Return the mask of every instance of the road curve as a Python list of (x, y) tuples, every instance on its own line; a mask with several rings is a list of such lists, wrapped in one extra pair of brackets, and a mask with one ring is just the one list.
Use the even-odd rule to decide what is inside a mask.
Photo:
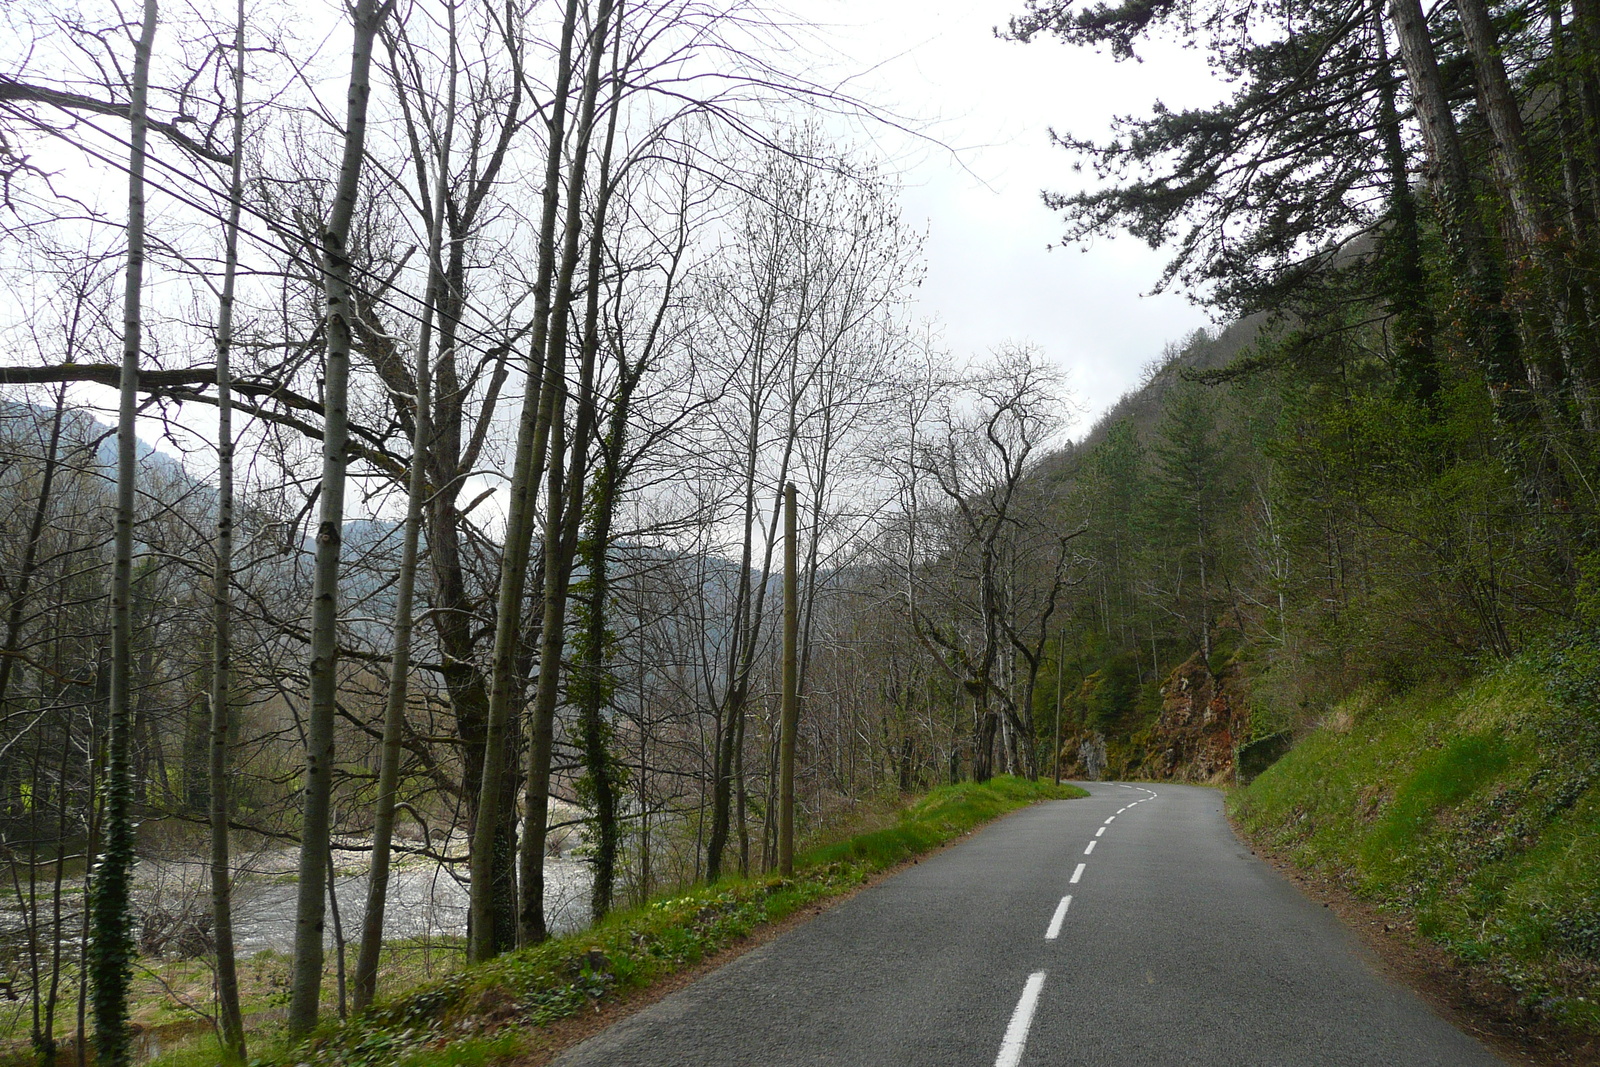
[(967, 1067), (1186, 1065), (1213, 1067), (1489, 1067), (1503, 1062), (1376, 971), (1372, 960), (1330, 911), (1310, 902), (1237, 840), (1222, 815), (1222, 794), (1202, 788), (1091, 783), (1090, 798), (1044, 804), (1022, 811), (857, 896), (589, 1039), (554, 1061), (560, 1067)]

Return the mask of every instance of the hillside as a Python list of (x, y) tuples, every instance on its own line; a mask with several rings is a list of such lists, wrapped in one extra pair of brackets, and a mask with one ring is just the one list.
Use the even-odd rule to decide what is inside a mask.
[(1365, 690), (1338, 704), (1286, 757), (1233, 797), (1233, 814), (1253, 840), (1379, 906), (1397, 922), (1445, 948), (1475, 979), (1486, 1000), (1502, 985), (1514, 995), (1513, 1019), (1552, 1030), (1576, 1063), (1600, 1052), (1600, 797), (1594, 770), (1600, 760), (1600, 722), (1595, 713), (1596, 646), (1582, 644), (1520, 657), (1461, 687), (1424, 687), (1400, 697)]

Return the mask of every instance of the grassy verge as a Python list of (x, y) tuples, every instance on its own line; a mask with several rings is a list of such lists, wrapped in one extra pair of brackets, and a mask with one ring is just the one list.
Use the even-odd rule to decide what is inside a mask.
[[(879, 872), (943, 844), (999, 816), (1041, 800), (1087, 795), (1074, 788), (1000, 777), (982, 785), (966, 784), (937, 788), (905, 809), (892, 824), (836, 842), (820, 844), (798, 859), (796, 876), (739, 879), (677, 892), (642, 907), (616, 912), (593, 928), (460, 971), (395, 996), (347, 1024), (325, 1028), (309, 1045), (291, 1048), (275, 1033), (252, 1033), (252, 1061), (260, 1067), (334, 1067), (474, 1067), (493, 1064), (518, 1055), (535, 1029), (591, 1009), (603, 1001), (646, 987), (743, 939), (764, 924), (780, 921), (808, 905), (849, 892)], [(216, 1042), (208, 1037), (153, 1061), (163, 1067), (210, 1067), (216, 1060)]]
[(1591, 1035), (1600, 1034), (1600, 709), (1600, 651), (1582, 645), (1519, 660), (1456, 692), (1418, 692), (1397, 698), (1358, 697), (1337, 708), (1322, 726), (1231, 800), (1233, 814), (1248, 835), (1303, 867), (1336, 879), (1359, 897), (1410, 918), (1422, 935), (1446, 947), (1462, 965), (1485, 970), (1514, 989), (1529, 1015)]
[[(210, 958), (145, 957), (135, 960), (129, 994), (131, 1023), (145, 1036), (138, 1040), (165, 1047), (186, 1034), (209, 1031), (210, 1024), (201, 1014), (211, 1010), (214, 993), (214, 968)], [(380, 970), (380, 983), (383, 988), (406, 989), (458, 970), (465, 952), (461, 937), (436, 936), (387, 942)], [(253, 1029), (273, 1026), (287, 1008), (292, 959), (286, 954), (265, 950), (240, 959), (238, 973), (245, 1025)], [(28, 989), (19, 985), (16, 1002), (0, 1001), (0, 1067), (34, 1067), (37, 1061), (28, 1043), (30, 1004)], [(59, 1049), (74, 1049), (79, 976), (75, 965), (66, 960), (61, 972), (54, 1031)], [(330, 955), (324, 974), (324, 1010), (337, 1011), (336, 966)], [(347, 962), (353, 963), (354, 950), (347, 950)], [(60, 1062), (77, 1062), (68, 1055)]]

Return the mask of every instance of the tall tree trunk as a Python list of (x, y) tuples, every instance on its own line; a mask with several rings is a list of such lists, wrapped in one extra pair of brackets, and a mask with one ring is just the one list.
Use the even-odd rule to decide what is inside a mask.
[[(608, 665), (613, 641), (608, 626), (609, 544), (622, 476), (622, 462), (632, 393), (644, 366), (630, 370), (619, 357), (617, 381), (608, 427), (599, 444), (599, 465), (589, 510), (589, 536), (579, 549), (586, 572), (587, 604), (580, 602), (581, 622), (569, 697), (579, 709), (584, 766), (593, 793), (595, 834), (591, 902), (594, 921), (600, 921), (612, 908), (620, 839), (618, 812), (619, 774), (611, 751), (612, 731), (603, 716), (617, 685)], [(616, 15), (618, 33), (612, 59), (610, 104), (605, 145), (602, 151), (598, 198), (589, 241), (588, 277), (583, 338), (583, 362), (592, 367), (600, 348), (600, 284), (607, 219), (613, 190), (611, 167), (620, 102), (620, 50), (622, 14), (620, 3)]]
[(1535, 185), (1523, 120), (1501, 55), (1497, 35), (1484, 0), (1455, 0), (1463, 35), (1476, 77), (1479, 101), (1495, 141), (1496, 173), (1524, 253), (1537, 265), (1537, 288), (1543, 298), (1545, 323), (1529, 333), (1542, 336), (1546, 350), (1553, 350), (1559, 361), (1537, 359), (1532, 352), (1526, 358), (1529, 383), (1541, 405), (1541, 412), (1549, 420), (1548, 402), (1565, 379), (1586, 425), (1593, 425), (1595, 414), (1590, 384), (1569, 333), (1574, 321), (1563, 276), (1566, 271), (1552, 244), (1556, 237), (1548, 208)]
[(353, 318), (356, 314), (348, 245), (364, 153), (372, 53), (379, 26), (391, 9), (388, 0), (380, 7), (376, 0), (357, 0), (343, 155), (330, 218), (322, 236), (321, 268), (326, 310), (325, 412), (320, 510), (314, 565), (304, 808), (288, 1026), (291, 1036), (304, 1037), (317, 1024), (324, 954), (325, 887), (330, 841), (332, 769), (337, 693), (337, 611), (348, 437), (347, 395)]
[[(59, 846), (56, 850), (52, 887), (52, 918), (51, 973), (49, 985), (45, 995), (45, 1011), (42, 1025), (41, 1064), (57, 1067), (58, 1048), (55, 1036), (55, 1023), (62, 972), (62, 963), (67, 943), (63, 912), (67, 850)], [(61, 749), (58, 768), (59, 796), (56, 836), (59, 843), (66, 841), (70, 832), (69, 811), (66, 802), (69, 765), (78, 755), (71, 743), (71, 718), (64, 720), (65, 737)]]
[[(615, 5), (612, 0), (600, 0), (589, 39), (577, 134), (568, 181), (568, 198), (561, 269), (552, 310), (547, 367), (561, 372), (552, 376), (555, 388), (545, 514), (545, 576), (538, 678), (532, 710), (525, 783), (528, 824), (521, 846), (519, 932), (524, 943), (540, 943), (548, 935), (543, 908), (543, 871), (554, 726), (565, 641), (566, 608), (583, 509), (585, 467), (596, 416), (594, 389), (596, 351), (583, 350), (579, 371), (579, 390), (571, 445), (570, 470), (562, 472), (566, 448), (563, 410), (566, 392), (563, 368), (582, 227), (582, 196), (600, 86), (600, 74)], [(589, 278), (589, 285), (599, 285), (598, 278)]]
[(1586, 178), (1584, 192), (1586, 213), (1591, 220), (1600, 221), (1600, 10), (1594, 0), (1573, 0), (1571, 26), (1576, 55), (1573, 65), (1578, 88), (1579, 109), (1583, 121), (1582, 152), (1583, 168)]
[(3, 653), (0, 657), (0, 711), (3, 711), (21, 642), (23, 628), (27, 613), (27, 602), (38, 563), (39, 550), (48, 518), (55, 478), (59, 464), (59, 451), (64, 412), (66, 387), (64, 382), (57, 393), (42, 472), (39, 492), (30, 521), (28, 536), (7, 614)]
[(144, 0), (142, 28), (136, 46), (130, 107), (129, 191), (119, 416), (117, 438), (117, 478), (111, 610), (111, 650), (104, 849), (95, 869), (88, 977), (93, 988), (96, 1061), (102, 1067), (124, 1067), (131, 1062), (127, 999), (134, 951), (130, 898), (135, 849), (132, 807), (133, 787), (130, 762), (132, 721), (132, 568), (136, 495), (136, 418), (142, 336), (142, 285), (145, 251), (145, 179), (149, 72), (157, 21), (157, 0)]
[[(706, 843), (706, 880), (713, 883), (720, 877), (723, 854), (733, 825), (732, 808), (738, 776), (737, 756), (743, 737), (743, 717), (748, 713), (750, 682), (765, 616), (765, 605), (783, 511), (783, 490), (774, 493), (774, 506), (765, 533), (765, 546), (760, 568), (761, 582), (753, 583), (755, 520), (755, 471), (758, 410), (752, 404), (745, 482), (745, 532), (733, 628), (735, 640), (730, 648), (727, 689), (716, 736), (711, 830)], [(792, 404), (783, 453), (776, 473), (779, 486), (787, 483), (799, 432)]]
[(734, 741), (734, 777), (735, 823), (739, 845), (739, 875), (746, 878), (749, 873), (749, 838), (747, 792), (747, 779), (745, 771), (746, 734), (749, 715), (741, 715), (736, 722), (736, 731)]
[[(426, 540), (432, 576), (430, 612), (441, 655), (440, 672), (448, 694), (461, 754), (457, 791), (470, 835), (479, 811), (490, 697), (489, 675), (479, 664), (481, 600), (469, 587), (461, 547), (464, 538), (459, 500), (465, 474), (474, 468), (493, 422), (493, 406), (509, 376), (510, 344), (492, 353), (494, 364), (485, 398), (467, 396), (457, 369), (459, 330), (464, 309), (471, 251), (486, 197), (499, 185), (499, 174), (521, 124), (518, 117), (526, 83), (521, 71), (521, 42), (514, 22), (502, 26), (506, 53), (511, 63), (510, 95), (495, 143), (486, 154), (477, 149), (466, 154), (474, 170), (458, 173), (444, 211), (446, 238), (443, 282), (435, 304), (436, 333), (431, 440), (423, 459), (429, 466), (431, 488), (425, 503)], [(419, 190), (429, 189), (428, 160), (435, 154), (412, 135), (412, 152)], [(497, 832), (503, 837), (515, 834), (515, 798), (497, 808)], [(507, 861), (492, 872), (492, 884), (501, 885), (515, 877), (514, 865)], [(475, 408), (476, 425), (468, 436), (464, 417), (469, 403)]]
[(980, 784), (989, 781), (993, 776), (993, 756), (998, 723), (996, 715), (988, 706), (988, 695), (986, 690), (976, 701), (976, 715), (974, 725), (974, 738), (972, 758), (972, 780)]
[(1442, 226), (1454, 266), (1469, 295), (1469, 304), (1456, 315), (1467, 332), (1491, 392), (1499, 419), (1514, 429), (1527, 425), (1533, 412), (1521, 383), (1526, 381), (1514, 323), (1504, 304), (1504, 281), (1491, 253), (1477, 209), (1470, 173), (1450, 108), (1420, 0), (1389, 0), (1390, 20), (1396, 31), (1413, 103), (1435, 169)]
[(414, 621), (413, 610), (424, 499), (428, 491), (428, 455), (432, 434), (432, 348), (434, 321), (444, 285), (442, 251), (456, 104), (456, 10), (453, 2), (446, 9), (449, 54), (447, 84), (428, 237), (428, 258), (426, 292), (413, 370), (414, 396), (413, 442), (394, 614), (394, 638), (384, 716), (366, 907), (363, 915), (353, 989), (353, 1008), (358, 1013), (370, 1005), (375, 996), (386, 909)]
[[(435, 765), (435, 775), (454, 797), (470, 840), (479, 810), (490, 696), (489, 674), (480, 664), (481, 624), (486, 606), (463, 565), (464, 529), (459, 497), (467, 477), (477, 466), (510, 371), (512, 339), (485, 352), (490, 367), (486, 390), (469, 394), (457, 369), (458, 341), (476, 238), (482, 230), (481, 215), (490, 194), (501, 185), (499, 174), (523, 122), (519, 116), (528, 81), (523, 77), (520, 17), (510, 11), (495, 27), (510, 66), (503, 111), (493, 127), (484, 118), (481, 93), (467, 106), (474, 110), (470, 148), (447, 189), (442, 283), (435, 295), (431, 432), (423, 460), (428, 466), (429, 491), (423, 505), (428, 560), (432, 574), (430, 612), (439, 651), (439, 671), (447, 692), (460, 759), (449, 771)], [(408, 81), (419, 69), (416, 63), (401, 62), (402, 35), (385, 35), (425, 222), (433, 215), (431, 161), (438, 156), (436, 143), (424, 144), (412, 111), (436, 114), (423, 85)], [(515, 798), (501, 789), (496, 826), (502, 838), (516, 835)], [(505, 861), (492, 870), (491, 884), (514, 892), (515, 864)], [(402, 392), (408, 397), (416, 391), (409, 381)], [(475, 423), (467, 433), (469, 406)]]
[[(494, 870), (501, 841), (497, 800), (512, 769), (514, 709), (522, 702), (523, 679), (517, 663), (522, 643), (521, 625), (539, 476), (543, 468), (551, 423), (554, 388), (548, 349), (550, 317), (555, 269), (555, 231), (558, 216), (566, 118), (570, 94), (573, 43), (581, 0), (567, 0), (563, 21), (555, 89), (549, 108), (547, 156), (539, 238), (533, 333), (511, 481), (507, 523), (500, 570), (491, 679), (478, 810), (469, 857), (469, 960), (482, 962), (508, 947), (496, 938)], [(534, 825), (533, 798), (529, 797), (525, 836)], [(541, 797), (539, 818), (544, 819), (547, 809)]]
[[(735, 719), (744, 713), (741, 664), (744, 657), (743, 644), (754, 641), (759, 613), (751, 609), (751, 569), (753, 560), (756, 498), (755, 478), (759, 440), (759, 406), (754, 399), (757, 387), (753, 380), (745, 455), (743, 515), (744, 530), (732, 625), (733, 640), (728, 655), (727, 691), (717, 714), (713, 755), (712, 822), (706, 841), (706, 881), (714, 884), (720, 877), (723, 852), (727, 842), (733, 767), (733, 745), (736, 734)], [(753, 366), (752, 377), (758, 372)]]
[(1566, 25), (1563, 0), (1547, 0), (1546, 10), (1550, 28), (1552, 56), (1557, 74), (1557, 94), (1556, 113), (1564, 198), (1564, 213), (1570, 241), (1581, 247), (1587, 245), (1593, 220), (1587, 191), (1588, 177), (1580, 145), (1582, 139), (1575, 113), (1575, 98), (1582, 99), (1582, 81), (1573, 46), (1581, 56), (1582, 45), (1575, 26)]
[(1397, 104), (1395, 80), (1390, 77), (1387, 35), (1382, 13), (1383, 0), (1374, 0), (1373, 36), (1379, 69), (1379, 128), (1389, 186), (1389, 212), (1391, 227), (1383, 239), (1388, 307), (1399, 335), (1396, 346), (1397, 377), (1408, 400), (1431, 407), (1441, 384), (1435, 349), (1436, 324), (1428, 304), (1416, 199), (1410, 185), (1408, 162)]
[(627, 393), (616, 397), (617, 405), (606, 439), (591, 512), (590, 532), (582, 556), (586, 571), (587, 598), (569, 693), (579, 709), (584, 766), (593, 793), (595, 833), (591, 901), (594, 921), (602, 919), (612, 909), (619, 844), (618, 794), (620, 785), (610, 745), (612, 734), (603, 714), (616, 685), (608, 664), (613, 640), (608, 627), (609, 563), (609, 539), (621, 477), (620, 452), (626, 429)]
[[(1587, 172), (1580, 146), (1582, 139), (1574, 112), (1574, 87), (1581, 97), (1581, 79), (1575, 76), (1570, 46), (1574, 34), (1564, 25), (1562, 0), (1548, 0), (1547, 9), (1557, 81), (1556, 116), (1564, 198), (1565, 239), (1562, 246), (1570, 253), (1579, 254), (1591, 244), (1594, 221), (1589, 209)], [(1600, 359), (1594, 351), (1596, 299), (1600, 292), (1586, 277), (1588, 272), (1575, 270), (1558, 256), (1552, 266), (1556, 271), (1551, 278), (1569, 315), (1568, 330), (1563, 346), (1567, 374), (1582, 428), (1593, 434), (1600, 416), (1596, 409), (1594, 390), (1600, 378)]]
[[(739, 578), (736, 588), (723, 698), (718, 707), (712, 765), (711, 825), (705, 841), (705, 878), (709, 884), (719, 880), (730, 827), (735, 768), (735, 745), (749, 701), (749, 681), (763, 623), (765, 597), (782, 509), (782, 491), (777, 492), (761, 570), (762, 582), (753, 582), (754, 544), (758, 529), (756, 480), (767, 382), (765, 376), (780, 325), (776, 322), (783, 267), (773, 249), (767, 248), (761, 266), (764, 272), (753, 339), (747, 356), (750, 372), (742, 478), (742, 537)], [(790, 373), (790, 401), (785, 448), (776, 477), (780, 486), (787, 481), (796, 437), (796, 405), (794, 345), (792, 337), (777, 360), (786, 360)], [(776, 241), (780, 225), (775, 223), (771, 240)], [(799, 331), (802, 315), (796, 317), (795, 332)]]
[(231, 586), (233, 565), (234, 449), (232, 421), (231, 358), (239, 231), (243, 189), (244, 67), (244, 0), (239, 0), (234, 47), (234, 107), (229, 219), (226, 227), (224, 276), (216, 334), (218, 409), (218, 510), (213, 580), (214, 636), (209, 757), (210, 871), (219, 1027), (224, 1054), (240, 1064), (247, 1058), (234, 948), (232, 914), (232, 874), (229, 849), (229, 748), (231, 717)]
[(1497, 37), (1486, 4), (1481, 0), (1454, 0), (1466, 46), (1473, 66), (1480, 104), (1496, 143), (1496, 167), (1514, 225), (1526, 252), (1536, 254), (1541, 242), (1548, 238), (1549, 219), (1533, 186), (1523, 121), (1499, 49)]

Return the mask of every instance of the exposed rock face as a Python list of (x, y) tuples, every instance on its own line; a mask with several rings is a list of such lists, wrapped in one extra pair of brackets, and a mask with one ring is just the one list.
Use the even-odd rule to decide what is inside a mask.
[(1231, 776), (1234, 770), (1236, 739), (1248, 739), (1248, 706), (1245, 699), (1243, 676), (1237, 665), (1231, 663), (1218, 675), (1214, 675), (1199, 652), (1172, 672), (1162, 690), (1162, 711), (1150, 734), (1147, 774), (1179, 781), (1212, 782)]
[(1104, 735), (1096, 733), (1080, 742), (1078, 753), (1078, 762), (1083, 768), (1084, 777), (1090, 780), (1100, 780), (1104, 775), (1108, 763)]
[(1062, 754), (1062, 773), (1064, 778), (1079, 780), (1100, 780), (1105, 777), (1109, 764), (1106, 738), (1101, 732), (1082, 732), (1064, 740)]

